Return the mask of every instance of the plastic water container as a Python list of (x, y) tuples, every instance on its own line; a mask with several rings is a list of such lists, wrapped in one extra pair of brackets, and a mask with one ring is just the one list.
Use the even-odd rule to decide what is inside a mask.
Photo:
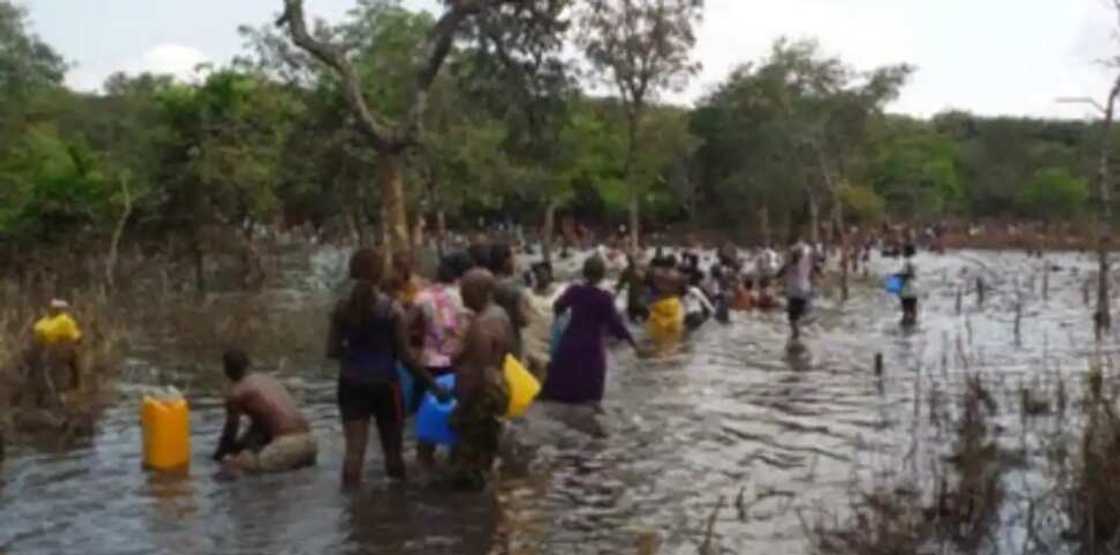
[(50, 345), (61, 343), (70, 343), (79, 341), (82, 336), (80, 329), (75, 320), (69, 314), (63, 313), (53, 317), (45, 317), (37, 321), (33, 327), (34, 338), (41, 344)]
[(896, 274), (888, 277), (885, 282), (885, 290), (892, 295), (900, 295), (904, 286), (904, 282), (902, 276)]
[[(457, 435), (451, 427), (450, 422), (450, 416), (458, 403), (453, 399), (446, 403), (440, 403), (432, 393), (428, 392), (421, 403), (416, 417), (416, 435), (418, 440), (427, 443), (438, 445), (454, 445), (457, 441)], [(437, 378), (436, 382), (450, 391), (454, 389), (455, 381), (455, 374), (449, 374)]]
[(190, 464), (190, 436), (189, 407), (187, 401), (174, 391), (170, 395), (157, 397), (145, 396), (142, 402), (141, 414), (143, 445), (143, 463), (146, 468), (163, 471), (186, 469)]
[(533, 402), (541, 390), (541, 384), (534, 375), (527, 371), (521, 363), (513, 356), (507, 355), (503, 366), (503, 370), (509, 392), (509, 406), (506, 414), (507, 418), (516, 418), (522, 416)]

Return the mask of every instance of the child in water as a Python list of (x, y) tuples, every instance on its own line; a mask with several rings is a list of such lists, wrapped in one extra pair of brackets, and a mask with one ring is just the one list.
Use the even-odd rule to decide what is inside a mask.
[(903, 326), (913, 326), (917, 323), (918, 303), (918, 293), (915, 285), (916, 279), (916, 267), (913, 261), (916, 251), (915, 246), (911, 243), (907, 243), (903, 250), (904, 259), (902, 269), (899, 275), (903, 281), (903, 286), (899, 295), (903, 314), (901, 322)]

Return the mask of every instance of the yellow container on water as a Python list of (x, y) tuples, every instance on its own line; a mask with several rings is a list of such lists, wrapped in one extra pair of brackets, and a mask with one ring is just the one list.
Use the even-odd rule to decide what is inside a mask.
[(506, 416), (510, 418), (516, 418), (524, 415), (528, 408), (533, 402), (541, 390), (541, 384), (534, 375), (527, 371), (521, 363), (513, 356), (507, 355), (503, 366), (503, 370), (508, 387), (510, 400)]
[(141, 415), (143, 438), (143, 463), (145, 467), (162, 471), (184, 469), (189, 466), (190, 456), (190, 438), (189, 407), (186, 400), (180, 397), (170, 398), (158, 398), (146, 396), (143, 400)]

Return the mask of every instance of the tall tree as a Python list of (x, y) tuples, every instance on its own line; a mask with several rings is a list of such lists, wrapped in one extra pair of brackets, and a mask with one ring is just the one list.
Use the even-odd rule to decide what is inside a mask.
[[(313, 35), (307, 25), (303, 0), (284, 0), (284, 12), (276, 23), (286, 26), (291, 39), (295, 44), (332, 69), (339, 77), (347, 103), (360, 129), (378, 155), (378, 170), (385, 218), (390, 232), (392, 248), (407, 248), (409, 243), (402, 170), (403, 154), (408, 148), (416, 145), (422, 134), (423, 117), (428, 103), (429, 92), (457, 37), (471, 18), (504, 10), (547, 15), (539, 6), (551, 4), (554, 0), (443, 0), (444, 11), (431, 29), (418, 54), (414, 80), (403, 115), (396, 118), (387, 115), (385, 108), (370, 101), (363, 78), (374, 79), (380, 75), (364, 76), (351, 60), (346, 47)], [(382, 4), (397, 4), (391, 0), (381, 0)]]
[(67, 67), (61, 56), (26, 28), (26, 11), (8, 0), (0, 0), (0, 97), (7, 99), (28, 97), (44, 87), (60, 85)]
[(682, 90), (688, 79), (699, 70), (699, 64), (691, 60), (691, 51), (696, 41), (694, 27), (701, 19), (704, 0), (590, 0), (580, 22), (580, 43), (601, 81), (615, 88), (625, 109), (628, 134), (626, 155), (623, 167), (623, 177), (630, 189), (630, 227), (632, 246), (637, 247), (639, 240), (639, 206), (642, 183), (637, 182), (632, 172), (640, 139), (643, 116), (648, 106), (664, 90)]
[(565, 176), (566, 165), (572, 163), (562, 142), (563, 129), (570, 121), (572, 104), (578, 100), (577, 84), (563, 50), (570, 25), (571, 0), (558, 0), (541, 6), (548, 14), (514, 11), (489, 13), (477, 18), (473, 29), (478, 38), (478, 46), (462, 66), (468, 70), (459, 73), (459, 81), (486, 110), (490, 115), (503, 121), (508, 131), (504, 147), (512, 163), (519, 167), (522, 184), (521, 190), (529, 200), (542, 204), (545, 211), (542, 242), (544, 258), (550, 260), (556, 210), (571, 197), (570, 181)]

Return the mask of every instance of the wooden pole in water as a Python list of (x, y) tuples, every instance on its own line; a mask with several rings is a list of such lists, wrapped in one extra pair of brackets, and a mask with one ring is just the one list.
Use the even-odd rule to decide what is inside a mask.
[(874, 360), (874, 371), (877, 376), (881, 376), (883, 372), (883, 357), (882, 353), (876, 353)]
[(956, 304), (955, 302), (956, 313), (959, 315), (962, 309), (962, 289), (958, 286), (956, 293)]
[(712, 541), (714, 534), (716, 521), (725, 501), (725, 497), (721, 495), (713, 512), (709, 517), (706, 529), (705, 538), (703, 543), (699, 551), (701, 555), (710, 555), (714, 552), (712, 548)]
[(1044, 301), (1048, 301), (1049, 279), (1049, 267), (1044, 263), (1043, 275), (1042, 288), (1042, 296)]
[(982, 307), (984, 303), (985, 295), (985, 284), (982, 277), (977, 277), (977, 296), (978, 306)]
[(1014, 323), (1014, 333), (1016, 345), (1021, 345), (1021, 338), (1020, 331), (1022, 312), (1022, 303), (1021, 299), (1016, 302), (1016, 311)]

